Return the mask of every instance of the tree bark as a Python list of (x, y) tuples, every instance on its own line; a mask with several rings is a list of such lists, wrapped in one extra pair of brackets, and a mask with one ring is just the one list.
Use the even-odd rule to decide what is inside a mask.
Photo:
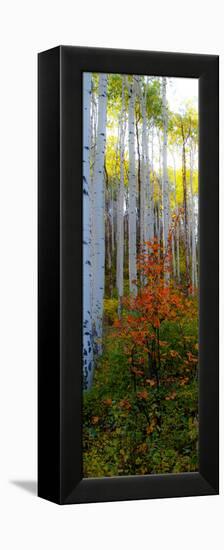
[(163, 211), (163, 230), (164, 252), (165, 259), (164, 266), (164, 274), (165, 282), (169, 280), (168, 264), (167, 260), (168, 248), (169, 222), (169, 187), (167, 165), (167, 148), (168, 126), (168, 117), (167, 108), (166, 89), (167, 84), (165, 76), (162, 79), (162, 100), (163, 122), (163, 150), (162, 154), (163, 160), (163, 168), (162, 189)]
[(97, 126), (96, 149), (96, 156), (94, 169), (93, 186), (93, 213), (94, 227), (93, 236), (94, 240), (93, 253), (93, 313), (94, 335), (94, 351), (99, 354), (102, 349), (102, 328), (103, 306), (105, 275), (105, 195), (104, 172), (104, 165), (106, 141), (107, 96), (107, 75), (101, 72), (99, 76), (98, 101), (98, 117)]
[(136, 257), (136, 181), (135, 158), (135, 97), (134, 82), (132, 78), (129, 88), (129, 103), (128, 122), (129, 144), (129, 284), (130, 292), (135, 295), (137, 294), (137, 288), (136, 284), (137, 280)]
[(183, 121), (181, 124), (182, 140), (182, 172), (183, 192), (183, 196), (184, 218), (184, 234), (185, 254), (186, 276), (186, 284), (187, 290), (189, 289), (190, 281), (190, 272), (189, 257), (188, 234), (188, 216), (187, 193), (187, 188), (186, 165), (186, 142), (183, 125)]
[(141, 245), (145, 241), (152, 241), (154, 236), (153, 193), (150, 178), (149, 153), (149, 143), (148, 136), (147, 119), (146, 106), (147, 88), (144, 93), (141, 97), (142, 119), (142, 162), (143, 166), (142, 173), (141, 200), (141, 213), (140, 220), (142, 217), (141, 228)]
[(121, 302), (123, 295), (123, 276), (124, 262), (124, 162), (125, 140), (126, 119), (125, 106), (125, 98), (124, 94), (125, 88), (125, 84), (124, 77), (122, 77), (122, 106), (121, 111), (120, 134), (120, 183), (118, 188), (117, 209), (117, 248), (116, 271), (116, 282), (118, 294), (118, 311), (119, 317), (121, 312)]
[(192, 292), (194, 295), (195, 288), (197, 288), (198, 284), (197, 277), (197, 273), (196, 250), (196, 242), (195, 219), (194, 205), (193, 190), (193, 179), (194, 161), (194, 157), (192, 148), (191, 146), (190, 153), (190, 182), (191, 204), (191, 245), (192, 255), (191, 262), (192, 260), (191, 271)]
[(91, 298), (92, 285), (91, 254), (91, 237), (90, 214), (90, 132), (91, 126), (90, 115), (91, 93), (91, 73), (84, 73), (83, 76), (83, 380), (84, 388), (87, 389), (91, 386), (93, 373), (93, 353), (92, 330), (92, 317)]

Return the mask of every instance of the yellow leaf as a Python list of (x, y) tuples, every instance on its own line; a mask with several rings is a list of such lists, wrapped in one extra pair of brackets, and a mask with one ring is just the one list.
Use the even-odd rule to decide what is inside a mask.
[(152, 387), (155, 386), (156, 382), (155, 380), (151, 379), (146, 379), (146, 383)]
[(92, 422), (92, 424), (97, 424), (99, 421), (99, 417), (97, 416), (93, 416), (91, 420)]
[(153, 431), (156, 423), (154, 419), (153, 419), (151, 423), (148, 425), (146, 429), (147, 435), (150, 435)]
[(143, 443), (138, 446), (138, 450), (141, 454), (142, 453), (146, 452), (148, 448), (147, 443), (143, 442), (145, 443)]

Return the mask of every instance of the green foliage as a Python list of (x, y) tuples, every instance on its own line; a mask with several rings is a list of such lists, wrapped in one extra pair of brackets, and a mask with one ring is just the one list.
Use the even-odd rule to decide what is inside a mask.
[[(114, 328), (108, 329), (104, 339), (104, 353), (98, 361), (92, 389), (84, 394), (83, 415), (84, 475), (90, 477), (143, 474), (176, 473), (198, 470), (198, 395), (197, 366), (189, 360), (189, 354), (197, 354), (198, 325), (196, 316), (191, 322), (187, 315), (180, 327), (178, 322), (164, 322), (161, 327), (161, 380), (160, 387), (147, 378), (147, 374), (135, 376), (135, 387), (132, 373), (126, 357), (124, 340), (118, 338)], [(107, 309), (116, 305), (106, 303)]]
[(161, 80), (154, 78), (152, 78), (147, 88), (147, 97), (146, 102), (147, 114), (149, 118), (153, 123), (159, 125), (157, 126), (161, 126), (162, 122), (162, 107), (161, 84)]
[[(155, 262), (157, 277), (161, 276), (161, 287), (151, 300), (152, 289), (148, 283), (148, 295), (143, 284), (133, 309), (128, 308), (129, 284), (127, 239), (125, 235), (124, 250), (124, 300), (122, 306), (121, 320), (118, 320), (118, 304), (116, 284), (116, 252), (110, 250), (110, 263), (106, 257), (105, 270), (105, 290), (103, 328), (103, 354), (96, 359), (93, 387), (83, 395), (83, 468), (85, 477), (94, 477), (143, 474), (176, 473), (198, 470), (198, 374), (197, 370), (198, 342), (198, 308), (197, 297), (183, 299), (175, 280), (171, 290), (176, 292), (176, 306), (168, 308), (174, 293), (166, 294), (167, 288), (164, 284), (164, 273), (163, 254), (157, 256), (162, 260), (161, 273), (158, 272), (159, 260)], [(184, 217), (183, 206), (183, 184), (182, 159), (183, 141), (186, 155), (186, 190), (190, 198), (190, 149), (197, 145), (198, 118), (195, 111), (189, 103), (178, 113), (168, 112), (168, 136), (169, 152), (178, 158), (175, 174), (169, 155), (168, 177), (170, 188), (169, 199), (173, 224), (178, 217), (180, 232), (180, 277), (182, 286), (186, 289), (185, 244), (183, 238)], [(107, 102), (107, 133), (105, 163), (106, 201), (109, 206), (112, 197), (115, 211), (119, 185), (120, 169), (119, 125), (122, 103), (122, 79), (125, 79), (124, 98), (125, 102), (126, 140), (128, 129), (128, 86), (133, 80), (132, 76), (109, 74), (108, 79)], [(155, 143), (163, 138), (161, 79), (153, 77), (140, 77), (138, 84), (146, 98), (147, 127), (151, 140), (151, 130), (153, 127)], [(154, 149), (154, 166), (149, 175), (153, 184), (154, 203), (162, 218), (162, 190), (161, 169), (157, 159), (159, 144)], [(124, 158), (124, 182), (126, 207), (128, 207), (128, 175), (129, 169), (128, 148), (126, 143)], [(136, 94), (135, 107), (136, 120), (139, 125), (141, 144), (141, 125), (142, 121), (141, 94)], [(147, 305), (154, 301), (154, 315), (144, 309), (144, 303), (140, 303), (141, 294), (147, 298)], [(192, 186), (194, 199), (198, 192), (198, 171), (194, 168)], [(93, 92), (97, 100), (98, 75), (93, 74)], [(108, 243), (111, 238), (107, 225)], [(132, 332), (127, 330), (132, 323)]]
[(106, 324), (111, 325), (113, 324), (117, 316), (118, 306), (118, 299), (116, 298), (105, 298), (104, 301), (104, 317)]
[(169, 113), (169, 143), (177, 145), (182, 145), (184, 139), (186, 146), (190, 138), (196, 143), (198, 139), (198, 115), (194, 108), (191, 104), (187, 103), (187, 104), (183, 106), (182, 112), (176, 113)]

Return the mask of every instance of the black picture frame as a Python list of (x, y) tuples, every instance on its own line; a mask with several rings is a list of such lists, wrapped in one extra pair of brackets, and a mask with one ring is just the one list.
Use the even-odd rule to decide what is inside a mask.
[[(219, 428), (218, 355), (218, 201), (219, 155), (218, 151), (219, 131), (218, 97), (219, 77), (219, 56), (60, 46), (38, 54), (38, 235), (38, 340), (38, 496), (61, 504), (217, 494), (219, 490)], [(200, 196), (199, 205), (200, 227), (200, 313), (199, 422), (199, 472), (193, 473), (135, 476), (82, 479), (82, 390), (81, 386), (82, 298), (82, 75), (83, 71), (199, 78), (199, 119), (200, 129), (199, 150)]]

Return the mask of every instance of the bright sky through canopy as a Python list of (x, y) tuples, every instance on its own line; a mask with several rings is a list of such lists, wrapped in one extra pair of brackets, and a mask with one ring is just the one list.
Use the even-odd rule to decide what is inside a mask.
[(188, 78), (178, 78), (167, 78), (167, 98), (170, 110), (176, 112), (180, 110), (186, 102), (190, 101), (197, 111), (198, 107), (198, 79)]
[[(169, 111), (175, 113), (180, 113), (185, 111), (187, 105), (193, 107), (197, 113), (198, 111), (198, 78), (166, 77), (167, 85), (166, 94), (167, 92), (167, 102)], [(156, 138), (154, 135), (154, 164), (158, 170), (159, 165), (159, 146)], [(118, 118), (114, 124), (107, 127), (107, 135), (112, 135), (117, 136), (117, 130)], [(176, 149), (176, 167), (180, 168), (182, 164), (182, 155), (181, 150)], [(168, 165), (173, 167), (173, 158), (168, 147), (167, 155), (168, 157)], [(151, 79), (159, 78), (161, 82), (163, 77), (155, 77), (150, 75)], [(128, 141), (128, 134), (126, 134), (126, 148)], [(145, 80), (147, 80), (149, 76), (145, 76)], [(149, 143), (151, 139), (151, 136), (149, 136)]]

